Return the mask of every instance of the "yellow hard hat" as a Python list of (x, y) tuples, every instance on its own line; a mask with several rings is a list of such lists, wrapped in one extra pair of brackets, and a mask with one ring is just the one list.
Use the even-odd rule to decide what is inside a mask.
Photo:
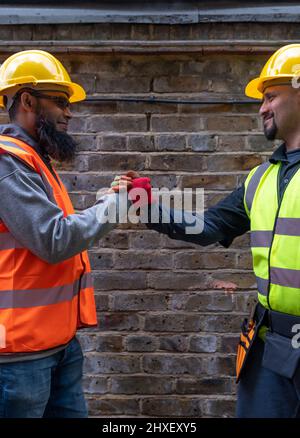
[(17, 53), (9, 57), (0, 67), (0, 107), (4, 107), (3, 96), (12, 91), (15, 86), (16, 92), (24, 87), (30, 86), (31, 87), (38, 86), (43, 84), (56, 85), (62, 86), (67, 89), (70, 103), (84, 100), (86, 96), (84, 89), (78, 84), (72, 82), (69, 75), (61, 62), (48, 52), (40, 50), (25, 50)]
[(245, 94), (249, 97), (259, 99), (263, 99), (263, 92), (267, 82), (271, 80), (270, 84), (276, 85), (290, 82), (293, 77), (300, 77), (300, 44), (291, 44), (282, 47), (275, 52), (268, 60), (263, 68), (259, 77), (254, 79), (249, 82), (245, 89)]

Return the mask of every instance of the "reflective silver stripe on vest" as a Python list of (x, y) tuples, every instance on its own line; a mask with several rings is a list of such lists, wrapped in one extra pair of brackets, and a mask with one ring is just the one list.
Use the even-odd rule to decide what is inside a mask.
[(12, 235), (12, 234), (8, 232), (3, 232), (5, 233), (0, 233), (0, 251), (3, 250), (13, 249), (18, 248), (24, 248), (24, 246), (19, 243)]
[[(49, 288), (25, 290), (12, 290), (0, 291), (0, 309), (15, 308), (26, 308), (49, 305), (72, 300), (72, 298), (78, 294), (80, 281), (79, 279), (72, 284), (71, 284)], [(92, 277), (91, 273), (85, 273), (81, 280), (81, 289), (92, 287)]]
[(2, 143), (4, 145), (6, 146), (13, 147), (24, 152), (24, 151), (26, 152), (25, 150), (18, 145), (17, 145), (13, 142), (0, 140), (0, 148)]
[(278, 218), (276, 224), (275, 232), (276, 234), (293, 236), (300, 236), (300, 218)]
[(93, 287), (93, 278), (91, 273), (89, 272), (87, 273), (85, 273), (81, 279), (81, 289)]
[(260, 277), (256, 276), (257, 286), (257, 290), (258, 288), (259, 293), (265, 296), (267, 296), (268, 292), (268, 288), (269, 282), (267, 279), (264, 279)]
[(245, 197), (246, 204), (249, 211), (250, 213), (252, 205), (255, 193), (261, 178), (265, 172), (271, 164), (270, 162), (265, 162), (258, 167), (252, 176), (247, 187)]
[(251, 231), (251, 247), (269, 247), (271, 246), (273, 233), (272, 231)]
[[(300, 271), (296, 270), (280, 268), (270, 267), (270, 283), (276, 285), (300, 289)], [(256, 276), (257, 286), (258, 290), (262, 295), (267, 296), (268, 292), (268, 280), (260, 278)]]
[(287, 287), (296, 288), (300, 288), (300, 271), (296, 270), (280, 268), (271, 267), (270, 272), (270, 280), (272, 284), (274, 284)]

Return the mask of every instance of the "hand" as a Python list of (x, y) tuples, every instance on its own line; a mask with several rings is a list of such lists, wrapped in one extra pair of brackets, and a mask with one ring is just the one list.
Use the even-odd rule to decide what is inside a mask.
[(152, 196), (151, 191), (152, 187), (151, 186), (151, 182), (150, 178), (146, 177), (141, 177), (137, 178), (134, 178), (131, 183), (132, 183), (132, 187), (130, 188), (128, 193), (129, 195), (129, 199), (133, 201), (133, 203), (137, 202), (140, 198), (138, 194), (134, 194), (131, 192), (135, 189), (140, 188), (145, 190), (147, 194), (147, 204), (151, 204), (152, 200)]
[(147, 194), (148, 204), (151, 204), (152, 198), (151, 193), (151, 189), (150, 178), (146, 177), (141, 177), (137, 172), (130, 170), (124, 175), (117, 175), (111, 185), (111, 190), (115, 192), (119, 192), (121, 190), (128, 190), (129, 199), (133, 201), (133, 203), (138, 202), (139, 196), (135, 196), (129, 193), (133, 190), (131, 189), (140, 188), (146, 190)]
[(132, 177), (127, 175), (129, 172), (125, 175), (118, 175), (116, 176), (111, 184), (111, 190), (116, 193), (120, 191), (120, 190), (124, 190), (128, 191), (132, 186)]

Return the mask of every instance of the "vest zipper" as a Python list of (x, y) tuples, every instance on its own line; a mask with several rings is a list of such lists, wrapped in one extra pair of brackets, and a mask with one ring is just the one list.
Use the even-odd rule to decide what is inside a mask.
[(278, 208), (276, 213), (274, 225), (272, 233), (272, 238), (268, 256), (268, 279), (269, 277), (268, 285), (267, 302), (270, 310), (272, 310), (270, 303), (270, 289), (271, 279), (270, 270), (271, 272), (270, 265), (270, 259), (273, 242), (275, 233), (276, 226), (280, 209), (284, 194), (290, 182), (295, 174), (299, 169), (299, 167), (294, 170), (291, 174), (289, 181), (284, 188), (280, 197), (280, 184), (279, 182), (280, 178), (281, 162), (280, 165), (278, 172), (277, 179), (277, 188), (278, 204)]

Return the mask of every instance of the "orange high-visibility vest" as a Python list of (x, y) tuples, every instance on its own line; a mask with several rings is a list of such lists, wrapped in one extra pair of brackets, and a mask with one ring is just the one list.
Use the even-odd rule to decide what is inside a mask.
[[(1, 343), (0, 354), (7, 353), (33, 352), (49, 349), (68, 343), (75, 334), (77, 328), (93, 326), (97, 324), (96, 312), (89, 259), (86, 251), (61, 262), (54, 264), (47, 263), (35, 255), (14, 238), (4, 223), (0, 221), (0, 326), (5, 332), (5, 348)], [(41, 176), (49, 193), (49, 198), (61, 208), (65, 217), (74, 213), (72, 203), (64, 186), (56, 173), (57, 180), (35, 150), (24, 142), (8, 136), (0, 136), (0, 153), (6, 153), (16, 157), (21, 160)]]

